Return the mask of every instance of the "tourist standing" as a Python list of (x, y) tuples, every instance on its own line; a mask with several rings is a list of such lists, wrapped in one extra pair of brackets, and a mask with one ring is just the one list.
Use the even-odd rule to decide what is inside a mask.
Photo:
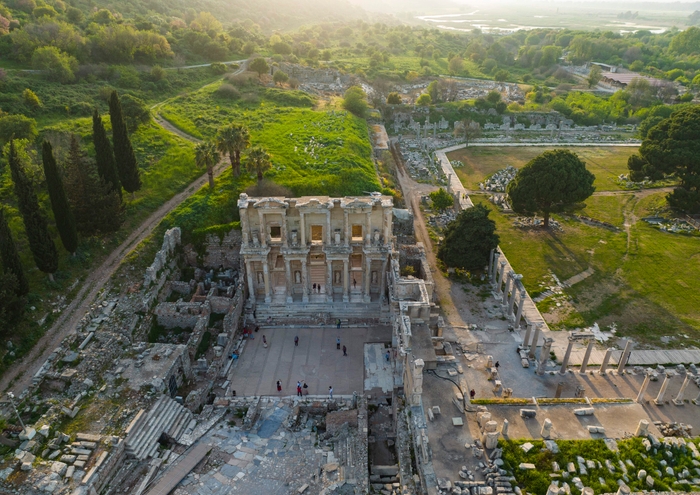
[(338, 337), (336, 341), (337, 349), (338, 350), (340, 350), (341, 342), (340, 337)]
[(268, 347), (268, 343), (266, 338), (264, 334), (262, 338), (264, 348), (267, 348)]
[(278, 393), (281, 392), (282, 389), (281, 382), (279, 379), (276, 383), (276, 385)]
[(470, 398), (472, 401), (475, 397), (476, 393), (474, 389), (471, 389), (470, 392)]
[(295, 346), (298, 346), (299, 341), (299, 337), (297, 336), (294, 337), (294, 342)]
[(331, 386), (329, 386), (329, 397), (332, 401), (333, 397), (333, 387)]
[(386, 361), (389, 362), (390, 360), (390, 352), (388, 349), (385, 355)]
[(337, 324), (337, 329), (340, 329), (341, 327), (341, 320), (339, 319), (337, 319), (336, 326)]
[(302, 389), (303, 387), (303, 395), (308, 395), (308, 386), (304, 380), (303, 384)]
[(297, 385), (297, 395), (300, 397), (302, 397), (302, 387), (300, 382), (298, 380)]
[(347, 356), (347, 349), (345, 345), (343, 345), (343, 356)]

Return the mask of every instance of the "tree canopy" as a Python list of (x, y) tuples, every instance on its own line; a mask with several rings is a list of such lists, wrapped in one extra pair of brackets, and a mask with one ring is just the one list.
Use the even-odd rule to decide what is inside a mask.
[(361, 118), (365, 118), (368, 110), (367, 95), (361, 87), (357, 86), (352, 86), (345, 92), (342, 104), (343, 108), (348, 111)]
[(489, 218), (490, 209), (480, 204), (460, 212), (456, 219), (446, 226), (444, 238), (438, 249), (437, 256), (446, 266), (459, 268), (473, 272), (481, 270), (488, 265), (491, 250), (497, 247), (499, 243), (499, 236), (495, 233), (496, 227), (495, 222)]
[(454, 204), (454, 199), (444, 188), (439, 188), (439, 189), (430, 193), (429, 196), (433, 205), (436, 210), (443, 211), (453, 206)]
[(646, 178), (659, 179), (665, 174), (676, 173), (680, 181), (679, 185), (667, 198), (670, 206), (674, 209), (691, 213), (700, 212), (700, 106), (691, 106), (677, 110), (670, 116), (649, 129), (637, 155), (631, 156), (628, 162), (631, 179), (637, 181)]
[(559, 149), (547, 151), (534, 158), (518, 171), (514, 179), (508, 184), (507, 191), (512, 208), (515, 212), (528, 215), (538, 213), (543, 215), (545, 229), (549, 226), (550, 213), (585, 200), (595, 191), (593, 184), (595, 176), (587, 170), (583, 161), (574, 153), (568, 150)]

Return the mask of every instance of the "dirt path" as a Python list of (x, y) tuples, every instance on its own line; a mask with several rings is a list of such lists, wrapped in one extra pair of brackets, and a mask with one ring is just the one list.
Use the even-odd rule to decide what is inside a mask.
[(468, 299), (459, 284), (454, 284), (443, 276), (437, 268), (437, 260), (423, 215), (419, 207), (420, 197), (434, 191), (438, 187), (419, 183), (413, 180), (407, 172), (403, 164), (397, 159), (397, 175), (407, 206), (409, 204), (414, 216), (414, 228), (417, 241), (422, 242), (425, 248), (427, 260), (434, 280), (438, 303), (442, 309), (447, 323), (454, 327), (465, 327), (467, 324), (459, 312), (468, 306)]
[[(164, 217), (208, 182), (208, 174), (204, 173), (184, 190), (166, 202), (131, 233), (127, 239), (119, 246), (84, 280), (78, 293), (53, 324), (39, 340), (28, 354), (6, 371), (0, 379), (0, 389), (5, 391), (9, 389), (18, 394), (30, 385), (33, 377), (53, 351), (61, 342), (77, 325), (90, 308), (96, 297), (118, 268), (122, 259), (142, 241), (147, 238)], [(201, 141), (181, 131), (154, 112), (154, 121), (166, 130), (182, 138), (197, 143)], [(215, 168), (214, 173), (215, 177), (221, 174), (229, 164), (223, 159)]]

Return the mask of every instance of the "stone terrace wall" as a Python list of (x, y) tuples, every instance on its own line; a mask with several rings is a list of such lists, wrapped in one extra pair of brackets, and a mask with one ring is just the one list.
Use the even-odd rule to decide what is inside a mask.
[(211, 307), (208, 303), (197, 303), (181, 302), (171, 303), (165, 302), (158, 304), (155, 310), (155, 314), (157, 318), (158, 324), (168, 329), (177, 328), (195, 328), (201, 319), (206, 319), (206, 323), (208, 323)]
[(211, 234), (206, 237), (205, 246), (205, 254), (201, 260), (191, 244), (184, 247), (186, 261), (188, 265), (208, 269), (219, 269), (222, 267), (225, 269), (239, 269), (240, 265), (240, 248), (242, 240), (242, 233), (238, 230), (232, 230), (221, 239), (218, 236)]

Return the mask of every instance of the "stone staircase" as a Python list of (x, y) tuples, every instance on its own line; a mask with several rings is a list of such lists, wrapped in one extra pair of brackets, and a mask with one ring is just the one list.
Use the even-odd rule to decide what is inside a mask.
[(154, 457), (158, 449), (158, 441), (163, 434), (175, 442), (188, 429), (193, 428), (190, 424), (193, 420), (193, 416), (190, 411), (166, 395), (162, 395), (148, 412), (140, 411), (127, 429), (126, 448), (126, 453), (129, 458), (135, 458), (141, 460)]
[(315, 302), (280, 305), (258, 302), (256, 306), (256, 313), (258, 320), (265, 323), (269, 317), (273, 324), (277, 324), (308, 321), (318, 323), (322, 322), (333, 323), (339, 318), (342, 323), (364, 321), (378, 322), (389, 316), (388, 307), (383, 311), (382, 305), (378, 302), (365, 303), (357, 302)]

